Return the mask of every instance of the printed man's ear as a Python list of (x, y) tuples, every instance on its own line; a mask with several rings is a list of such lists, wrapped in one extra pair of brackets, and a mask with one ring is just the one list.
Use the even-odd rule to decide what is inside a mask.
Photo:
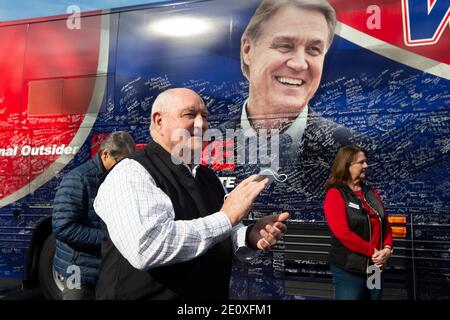
[(246, 65), (250, 65), (251, 62), (250, 55), (252, 47), (252, 42), (247, 38), (243, 38), (241, 48), (242, 46), (242, 54), (243, 60)]

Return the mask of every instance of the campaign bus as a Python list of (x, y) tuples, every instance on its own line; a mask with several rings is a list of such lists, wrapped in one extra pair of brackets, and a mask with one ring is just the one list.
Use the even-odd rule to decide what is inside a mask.
[[(55, 244), (51, 226), (52, 204), (59, 183), (67, 172), (92, 158), (102, 141), (114, 130), (128, 131), (139, 145), (149, 142), (149, 117), (153, 101), (159, 93), (169, 88), (186, 87), (198, 92), (207, 104), (209, 127), (220, 130), (240, 120), (249, 93), (249, 83), (242, 73), (240, 55), (241, 37), (260, 0), (187, 0), (142, 5), (44, 17), (0, 23), (0, 277), (22, 280), (25, 288), (39, 285), (48, 299), (59, 299), (62, 288), (52, 267)], [(322, 156), (338, 150), (326, 139), (314, 140), (331, 133), (321, 123), (329, 123), (349, 131), (369, 152), (368, 180), (380, 192), (393, 229), (395, 251), (385, 274), (384, 299), (450, 299), (450, 4), (448, 0), (330, 0), (337, 13), (335, 36), (326, 56), (319, 88), (307, 106), (322, 120), (313, 131), (308, 119), (304, 135), (310, 135), (312, 143), (293, 141), (308, 157), (298, 167), (282, 167), (276, 178), (257, 200), (245, 223), (266, 215), (286, 211), (290, 213), (287, 233), (277, 245), (248, 262), (234, 261), (230, 294), (232, 299), (333, 299), (333, 292), (327, 255), (330, 247), (330, 234), (323, 211), (324, 186), (333, 158)], [(231, 191), (244, 177), (257, 172), (254, 165), (243, 171), (228, 153), (235, 140), (225, 137), (211, 142), (216, 150), (201, 160), (213, 168), (227, 190)], [(300, 87), (303, 83), (279, 78), (288, 85)]]

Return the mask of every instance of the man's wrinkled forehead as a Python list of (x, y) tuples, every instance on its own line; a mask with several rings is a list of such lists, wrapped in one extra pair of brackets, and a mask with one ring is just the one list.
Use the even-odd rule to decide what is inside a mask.
[(185, 109), (191, 109), (204, 108), (204, 103), (201, 97), (195, 93), (191, 91), (180, 91), (175, 94), (170, 95), (170, 101), (167, 106), (165, 112), (177, 112), (181, 111)]
[(196, 97), (190, 97), (189, 99), (185, 99), (179, 98), (176, 104), (174, 104), (172, 108), (171, 108), (173, 112), (182, 112), (207, 112), (206, 106), (205, 105), (203, 101), (200, 97), (194, 98)]

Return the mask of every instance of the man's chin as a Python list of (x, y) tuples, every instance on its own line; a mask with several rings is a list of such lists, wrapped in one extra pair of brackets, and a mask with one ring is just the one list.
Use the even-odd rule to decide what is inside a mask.
[(202, 138), (198, 138), (194, 137), (190, 139), (189, 146), (192, 150), (202, 149), (203, 145), (204, 145), (203, 140)]
[(274, 101), (274, 106), (272, 110), (271, 111), (272, 113), (277, 114), (282, 117), (289, 117), (294, 118), (298, 116), (303, 110), (306, 105), (306, 102), (304, 102), (304, 99), (290, 98), (292, 99), (279, 99), (278, 101)]
[(190, 143), (188, 148), (192, 155), (197, 156), (201, 155), (203, 148), (203, 141), (199, 140), (200, 141), (193, 141)]
[(183, 163), (186, 164), (191, 164), (195, 163), (196, 165), (200, 161), (203, 148), (202, 149), (202, 144), (203, 144), (201, 139), (197, 139), (188, 141), (184, 143), (180, 143), (174, 147), (171, 151), (172, 156), (172, 160), (177, 164)]

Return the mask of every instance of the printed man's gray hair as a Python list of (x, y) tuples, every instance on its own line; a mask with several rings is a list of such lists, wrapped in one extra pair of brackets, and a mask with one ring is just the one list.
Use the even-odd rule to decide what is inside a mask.
[(240, 53), (241, 63), (241, 69), (244, 76), (248, 79), (249, 77), (249, 69), (243, 60), (242, 44), (244, 39), (246, 38), (254, 42), (257, 42), (261, 34), (264, 25), (272, 15), (274, 15), (278, 9), (287, 5), (292, 5), (304, 9), (312, 10), (321, 12), (324, 16), (327, 22), (329, 31), (328, 46), (330, 46), (333, 40), (336, 23), (336, 16), (335, 9), (329, 4), (327, 0), (263, 0), (252, 17), (244, 32), (241, 39), (241, 49)]

